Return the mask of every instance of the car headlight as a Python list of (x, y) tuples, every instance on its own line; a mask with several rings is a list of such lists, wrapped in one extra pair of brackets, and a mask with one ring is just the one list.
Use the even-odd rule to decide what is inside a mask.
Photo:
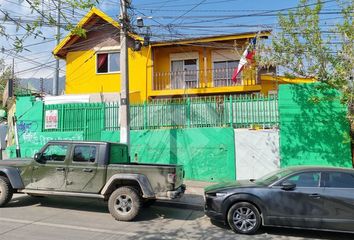
[(222, 197), (226, 196), (226, 193), (216, 193), (215, 196), (218, 197)]

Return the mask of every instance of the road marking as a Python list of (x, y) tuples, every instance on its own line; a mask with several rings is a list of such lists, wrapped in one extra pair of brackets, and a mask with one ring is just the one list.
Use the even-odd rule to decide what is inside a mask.
[(137, 234), (135, 233), (125, 232), (108, 230), (104, 229), (90, 228), (78, 226), (68, 225), (60, 224), (48, 223), (25, 220), (15, 219), (8, 218), (4, 218), (0, 217), (0, 221), (4, 221), (9, 222), (24, 224), (33, 225), (45, 226), (52, 227), (68, 229), (84, 231), (88, 231), (92, 232), (103, 233), (118, 235), (136, 236)]

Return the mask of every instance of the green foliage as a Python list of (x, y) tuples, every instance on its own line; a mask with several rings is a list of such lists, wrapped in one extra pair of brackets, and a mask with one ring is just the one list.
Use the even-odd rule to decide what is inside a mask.
[(93, 7), (100, 2), (97, 0), (65, 0), (66, 4), (67, 3), (74, 8), (84, 9), (88, 9)]
[[(336, 26), (330, 28), (322, 29), (325, 22), (321, 22), (320, 14), (323, 9), (323, 1), (319, 0), (314, 4), (308, 0), (300, 0), (298, 8), (294, 11), (279, 15), (278, 20), (280, 31), (274, 33), (271, 44), (261, 44), (259, 62), (261, 66), (276, 66), (284, 71), (284, 76), (313, 78), (325, 83), (330, 87), (335, 87), (343, 92), (343, 99), (351, 102), (353, 98), (353, 80), (354, 58), (353, 54), (354, 48), (354, 30), (353, 19), (354, 1), (348, 1), (344, 3), (338, 1), (338, 4), (341, 9), (341, 18)], [(333, 42), (338, 42), (342, 44), (333, 44)]]
[(2, 105), (4, 89), (5, 89), (8, 79), (12, 77), (12, 68), (8, 66), (6, 66), (3, 59), (0, 59), (0, 107), (4, 106)]
[[(22, 19), (13, 17), (12, 15), (5, 10), (0, 9), (0, 11), (4, 16), (4, 21), (12, 21), (16, 26), (16, 31), (26, 31), (21, 37), (17, 37), (13, 38), (6, 32), (6, 28), (0, 23), (0, 36), (6, 37), (12, 44), (14, 48), (13, 51), (20, 52), (27, 49), (23, 48), (25, 40), (29, 37), (38, 38), (45, 40), (49, 37), (43, 35), (41, 28), (44, 26), (50, 26), (54, 27), (59, 26), (56, 19), (57, 12), (49, 11), (43, 11), (43, 8), (49, 7), (43, 4), (43, 0), (18, 0), (19, 3), (25, 3), (29, 4), (32, 13), (39, 16), (30, 23), (23, 23)], [(62, 8), (69, 8), (86, 10), (91, 8), (100, 2), (97, 0), (62, 0)], [(60, 11), (60, 15), (64, 22), (61, 23), (61, 27), (70, 32), (81, 37), (86, 37), (86, 32), (84, 29), (76, 27), (65, 15), (64, 12)], [(62, 36), (56, 36), (56, 38), (60, 38)], [(59, 7), (55, 4), (54, 2), (55, 7)]]

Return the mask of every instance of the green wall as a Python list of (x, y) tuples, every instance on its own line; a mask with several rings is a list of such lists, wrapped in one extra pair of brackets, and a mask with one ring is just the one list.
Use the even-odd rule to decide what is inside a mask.
[(340, 95), (336, 90), (330, 89), (320, 84), (303, 84), (299, 85), (279, 85), (279, 105), (280, 127), (280, 144), (281, 166), (284, 167), (298, 165), (324, 165), (350, 167), (352, 166), (350, 147), (349, 124), (346, 116), (348, 108), (340, 103)]
[[(234, 138), (234, 132), (232, 128), (195, 128), (193, 129), (172, 129), (150, 130), (137, 130), (131, 131), (131, 160), (135, 161), (134, 156), (136, 152), (138, 157), (138, 162), (145, 163), (182, 164), (186, 173), (186, 179), (209, 181), (227, 181), (236, 180)], [(119, 132), (110, 132), (104, 131), (101, 135), (101, 140), (112, 141), (119, 141)]]
[[(200, 180), (205, 181), (227, 181), (236, 180), (234, 138), (234, 132), (232, 128), (191, 128), (189, 129), (170, 129), (148, 130), (135, 130), (131, 131), (131, 157), (133, 162), (135, 153), (138, 155), (138, 162), (145, 163), (183, 164), (184, 166), (186, 179)], [(78, 132), (74, 131), (68, 132), (42, 132), (43, 110), (43, 103), (27, 97), (18, 99), (18, 109), (16, 113), (18, 117), (18, 130), (22, 157), (32, 157), (44, 144), (50, 140), (82, 140), (84, 136), (83, 132)], [(102, 131), (97, 140), (119, 142), (119, 131)], [(13, 146), (7, 149), (8, 156), (15, 157), (15, 147)]]
[[(304, 84), (300, 85), (280, 85), (279, 90), (280, 154), (282, 167), (298, 165), (327, 165), (352, 167), (351, 159), (349, 130), (349, 124), (346, 117), (347, 111), (346, 106), (340, 103), (340, 95), (337, 91), (328, 89), (318, 84)], [(202, 128), (162, 129), (131, 131), (131, 156), (133, 162), (135, 153), (138, 157), (137, 162), (149, 163), (183, 164), (186, 172), (186, 179), (208, 181), (228, 181), (236, 179), (234, 128)], [(43, 110), (43, 101), (37, 101), (32, 97), (25, 97), (17, 100), (17, 110), (19, 137), (21, 145), (21, 153), (23, 157), (31, 157), (43, 145), (49, 140), (58, 140), (62, 139), (79, 140), (84, 139), (84, 132), (42, 132)], [(119, 142), (119, 131), (102, 131), (96, 140)], [(13, 145), (7, 149), (10, 157), (14, 157), (15, 149)]]
[[(83, 140), (83, 132), (30, 132), (32, 131), (20, 132), (19, 130), (19, 137), (21, 153), (21, 157), (28, 158), (33, 157), (35, 153), (43, 147), (48, 141), (53, 140)], [(16, 157), (16, 150), (15, 152), (16, 146), (11, 146), (6, 149), (7, 155), (12, 158)]]

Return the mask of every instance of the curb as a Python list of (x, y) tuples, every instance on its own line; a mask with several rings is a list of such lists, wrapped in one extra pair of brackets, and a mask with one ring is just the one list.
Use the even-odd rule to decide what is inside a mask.
[(157, 200), (155, 204), (153, 204), (157, 206), (168, 207), (180, 208), (194, 210), (198, 211), (202, 211), (204, 210), (204, 206), (197, 204), (191, 204), (183, 202), (180, 202), (168, 200)]

